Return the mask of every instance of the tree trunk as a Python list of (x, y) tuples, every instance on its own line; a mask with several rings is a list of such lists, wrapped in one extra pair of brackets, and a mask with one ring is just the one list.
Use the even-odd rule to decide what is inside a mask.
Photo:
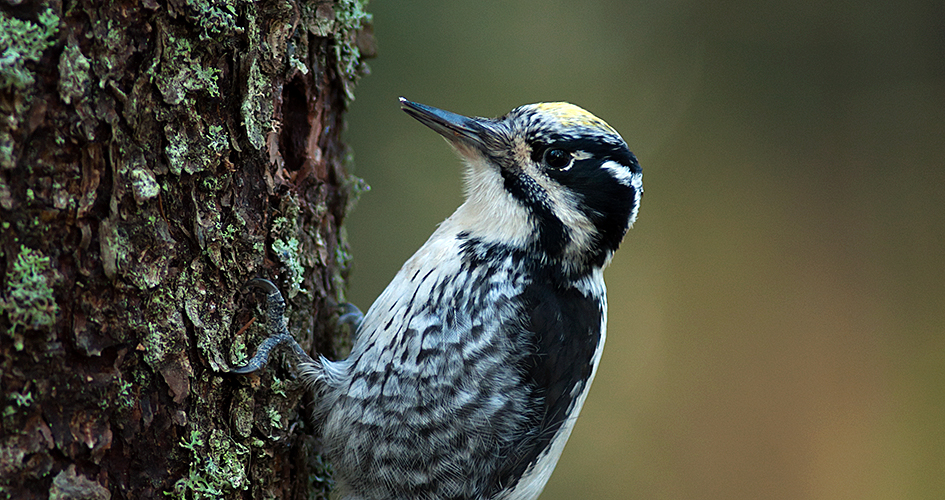
[(267, 277), (279, 284), (288, 300), (290, 327), (306, 350), (336, 356), (346, 343), (330, 322), (342, 297), (348, 256), (341, 224), (361, 184), (344, 170), (347, 152), (340, 139), (344, 111), (365, 59), (374, 52), (369, 19), (361, 0), (318, 1), (154, 0), (54, 0), (39, 2), (0, 1), (0, 281), (0, 392), (0, 498), (322, 498), (330, 482), (303, 414), (305, 393), (277, 361), (256, 376), (228, 375), (227, 368), (241, 364), (265, 335), (253, 295), (242, 287), (252, 277)]

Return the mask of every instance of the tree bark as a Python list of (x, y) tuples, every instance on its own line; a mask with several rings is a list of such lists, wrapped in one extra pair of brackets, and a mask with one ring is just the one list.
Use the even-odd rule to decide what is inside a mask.
[(340, 226), (362, 184), (345, 172), (347, 151), (340, 139), (344, 111), (374, 46), (363, 1), (98, 0), (5, 1), (0, 3), (0, 264), (0, 303), (0, 498), (322, 498), (331, 483), (313, 431), (300, 411), (307, 395), (279, 362), (251, 377), (227, 374), (228, 367), (241, 365), (265, 334), (252, 293), (242, 287), (253, 276), (274, 279), (287, 297), (291, 330), (305, 349), (330, 356), (340, 355), (347, 341), (331, 324), (342, 297), (349, 253)]

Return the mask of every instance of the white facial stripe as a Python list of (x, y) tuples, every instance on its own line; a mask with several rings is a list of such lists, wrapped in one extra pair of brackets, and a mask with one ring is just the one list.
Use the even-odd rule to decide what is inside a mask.
[(578, 150), (573, 153), (574, 158), (577, 160), (584, 160), (592, 158), (593, 156), (592, 154), (582, 150)]
[(609, 159), (600, 166), (609, 172), (617, 181), (626, 186), (633, 187), (639, 190), (642, 186), (642, 173), (638, 172), (633, 172), (629, 168)]
[(633, 226), (637, 218), (642, 194), (642, 189), (637, 189), (634, 193), (635, 199), (633, 204), (631, 213), (629, 217), (629, 226)]
[(637, 217), (641, 198), (643, 190), (642, 187), (642, 172), (633, 172), (627, 167), (611, 160), (603, 163), (601, 167), (608, 171), (614, 179), (626, 186), (633, 188), (635, 198), (632, 207), (633, 207), (629, 218), (629, 224), (632, 226)]

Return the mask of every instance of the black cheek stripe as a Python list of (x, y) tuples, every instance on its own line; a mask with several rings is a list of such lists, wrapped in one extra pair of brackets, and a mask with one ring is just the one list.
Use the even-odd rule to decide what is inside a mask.
[(571, 239), (569, 231), (562, 221), (555, 215), (549, 204), (547, 194), (536, 182), (525, 175), (502, 167), (501, 172), (504, 179), (504, 187), (515, 199), (519, 200), (536, 222), (538, 233), (539, 247), (551, 257), (557, 257), (562, 253)]

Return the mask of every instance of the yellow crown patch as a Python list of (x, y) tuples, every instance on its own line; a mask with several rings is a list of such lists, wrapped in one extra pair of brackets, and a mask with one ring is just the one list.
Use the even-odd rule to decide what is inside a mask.
[(599, 118), (580, 107), (570, 103), (564, 102), (546, 102), (532, 105), (534, 110), (549, 115), (558, 121), (562, 125), (566, 127), (575, 127), (598, 128), (615, 135), (620, 135), (612, 127), (603, 120)]

